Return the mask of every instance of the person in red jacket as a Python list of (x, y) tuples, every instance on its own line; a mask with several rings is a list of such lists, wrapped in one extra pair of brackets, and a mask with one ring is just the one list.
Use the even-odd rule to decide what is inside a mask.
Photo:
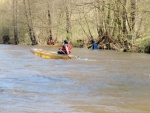
[(55, 43), (55, 42), (52, 38), (50, 41), (50, 45), (54, 45)]
[(72, 51), (72, 46), (67, 42), (69, 41), (65, 40), (64, 39), (62, 48), (59, 49), (58, 54), (65, 54), (69, 55)]
[(47, 44), (50, 45), (54, 45), (55, 43), (55, 42), (51, 37), (49, 40), (48, 38)]

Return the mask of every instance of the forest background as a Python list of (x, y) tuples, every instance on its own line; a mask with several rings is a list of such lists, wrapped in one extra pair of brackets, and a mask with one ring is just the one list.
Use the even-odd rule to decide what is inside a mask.
[(0, 42), (3, 43), (14, 44), (39, 45), (46, 45), (49, 39), (53, 39), (58, 42), (60, 42), (65, 39), (69, 40), (74, 46), (79, 46), (86, 47), (90, 39), (96, 39), (99, 44), (99, 48), (106, 49), (111, 49), (127, 51), (145, 52), (150, 53), (150, 0), (0, 0)]

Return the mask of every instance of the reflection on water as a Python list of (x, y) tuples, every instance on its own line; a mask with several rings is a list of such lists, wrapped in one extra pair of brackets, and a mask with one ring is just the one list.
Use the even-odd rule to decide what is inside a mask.
[[(150, 69), (149, 71), (150, 63), (150, 57), (148, 54), (128, 53), (123, 53), (111, 51), (94, 51), (86, 49), (81, 49), (73, 48), (73, 54), (80, 57), (80, 59), (68, 60), (64, 60), (44, 59), (35, 56), (30, 52), (30, 48), (35, 46), (22, 46), (4, 45), (0, 45), (0, 61), (1, 59), (0, 68), (0, 113), (149, 113), (150, 111)], [(36, 47), (54, 51), (57, 51), (58, 48), (40, 47)]]

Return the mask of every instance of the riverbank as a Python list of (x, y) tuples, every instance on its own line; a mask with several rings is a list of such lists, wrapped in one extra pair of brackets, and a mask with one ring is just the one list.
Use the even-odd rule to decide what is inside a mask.
[[(131, 41), (124, 41), (123, 45), (118, 41), (112, 40), (107, 37), (99, 41), (98, 45), (99, 49), (106, 50), (112, 50), (126, 52), (144, 53), (150, 53), (150, 36), (148, 36), (146, 37), (137, 39), (135, 42), (135, 44), (131, 44)], [(79, 40), (75, 40), (71, 41), (72, 46), (78, 48), (84, 48), (91, 49), (89, 48), (90, 44), (87, 41)], [(39, 43), (36, 45), (41, 46), (58, 47), (60, 47), (62, 46), (61, 42), (59, 42), (54, 45), (47, 45), (47, 43)], [(19, 41), (21, 42), (17, 45), (31, 45), (30, 40), (25, 40), (23, 41)], [(12, 38), (5, 43), (6, 44), (14, 44), (14, 40)], [(0, 44), (4, 44), (2, 39), (0, 39)]]

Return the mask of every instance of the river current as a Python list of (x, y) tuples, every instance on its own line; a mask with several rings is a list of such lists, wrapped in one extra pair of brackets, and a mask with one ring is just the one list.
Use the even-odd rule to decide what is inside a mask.
[(150, 55), (141, 53), (125, 53), (113, 51), (106, 50), (102, 50), (94, 51), (84, 48), (73, 48), (73, 54), (80, 57), (77, 59), (64, 60), (46, 59), (41, 58), (34, 55), (30, 52), (30, 48), (40, 48), (52, 51), (57, 51), (59, 48), (49, 47), (29, 46), (25, 46), (5, 45), (1, 44), (0, 47), (0, 113), (150, 113)]

